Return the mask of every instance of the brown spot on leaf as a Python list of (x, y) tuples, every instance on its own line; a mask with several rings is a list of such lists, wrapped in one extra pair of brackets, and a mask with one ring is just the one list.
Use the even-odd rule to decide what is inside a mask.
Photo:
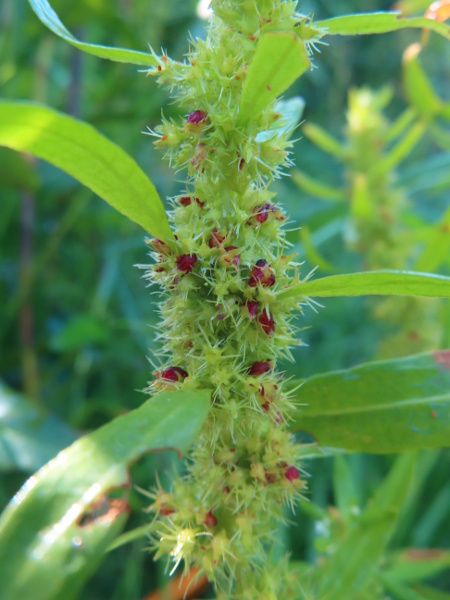
[(435, 419), (437, 418), (437, 412), (435, 410), (431, 410), (431, 416), (434, 420)]
[(87, 511), (81, 518), (79, 522), (79, 527), (86, 527), (94, 523), (103, 522), (112, 522), (118, 518), (123, 512), (129, 512), (130, 508), (128, 501), (124, 498), (110, 498), (104, 494), (92, 504)]
[(434, 356), (437, 362), (448, 368), (450, 368), (450, 350), (448, 349), (446, 350), (442, 350), (434, 352)]

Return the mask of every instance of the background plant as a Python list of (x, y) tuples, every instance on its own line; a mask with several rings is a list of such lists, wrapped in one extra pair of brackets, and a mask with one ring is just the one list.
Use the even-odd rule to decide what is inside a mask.
[[(338, 356), (336, 352), (333, 352), (333, 339), (340, 340), (340, 347), (342, 344), (342, 337), (346, 336), (339, 336), (340, 333), (337, 327), (343, 327), (343, 323), (345, 323), (342, 313), (339, 320), (340, 325), (336, 327), (336, 315), (334, 311), (339, 309), (333, 308), (330, 303), (330, 310), (331, 312), (328, 318), (323, 311), (320, 317), (323, 321), (323, 330), (327, 329), (327, 344), (328, 342), (327, 351), (331, 350), (331, 355), (328, 360), (332, 363), (328, 366), (344, 366), (352, 363), (351, 357), (354, 353), (356, 358), (358, 351), (361, 355), (361, 348), (363, 348), (363, 353), (366, 347), (364, 356), (369, 357), (370, 355), (371, 341), (373, 338), (365, 336), (365, 342), (360, 342), (360, 346), (356, 343), (349, 344), (349, 348), (345, 350), (344, 354)], [(317, 353), (318, 358), (313, 358), (311, 362), (308, 366), (304, 366), (306, 375), (309, 369), (311, 369), (311, 372), (325, 369), (325, 365), (328, 363), (322, 361), (320, 352)], [(98, 346), (99, 343), (103, 343), (99, 337), (96, 338), (95, 335), (99, 335), (95, 331), (95, 327), (94, 329), (88, 321), (89, 328), (88, 326), (87, 330), (92, 338), (86, 338), (91, 340), (91, 344), (93, 343)], [(71, 331), (79, 335), (80, 331), (86, 331), (86, 328), (80, 327), (80, 323), (75, 323)], [(352, 316), (353, 320), (358, 317), (358, 313), (355, 313), (353, 305), (353, 315), (352, 312), (352, 304), (347, 310), (347, 314)], [(104, 406), (111, 410), (110, 398), (110, 394), (106, 394), (105, 399)], [(321, 364), (320, 368), (314, 368), (315, 360), (320, 360)], [(346, 363), (345, 362), (340, 365), (336, 365), (335, 362), (338, 359), (343, 361), (348, 359), (348, 362)], [(96, 380), (94, 376), (91, 380), (90, 386), (95, 385)], [(320, 329), (316, 329), (315, 336), (320, 336)], [(123, 278), (120, 278), (120, 287), (122, 287), (124, 282)], [(351, 320), (347, 326), (351, 331)], [(135, 261), (141, 262), (143, 258), (135, 259)], [(113, 381), (109, 381), (107, 385), (112, 385)], [(288, 190), (283, 193), (288, 197)], [(114, 370), (114, 375), (116, 376), (118, 370)], [(107, 67), (102, 64), (101, 68), (103, 69)], [(306, 211), (311, 210), (307, 207), (304, 207)], [(74, 254), (68, 253), (68, 258)], [(86, 294), (81, 294), (82, 298), (84, 298)], [(142, 385), (137, 384), (136, 387), (142, 387)], [(97, 418), (102, 417), (100, 412)], [(293, 213), (300, 209), (294, 209)], [(293, 233), (290, 239), (294, 239)], [(328, 335), (331, 329), (332, 335)], [(128, 382), (126, 382), (127, 388), (128, 391)], [(10, 377), (9, 381), (13, 382)], [(62, 406), (57, 409), (61, 410)], [(114, 236), (116, 231), (114, 228)], [(77, 268), (77, 275), (79, 271)], [(8, 206), (12, 206), (12, 203)], [(136, 400), (136, 404), (139, 402)], [(335, 304), (334, 306), (339, 306)], [(355, 342), (355, 340), (352, 341)], [(321, 351), (324, 352), (324, 350)]]

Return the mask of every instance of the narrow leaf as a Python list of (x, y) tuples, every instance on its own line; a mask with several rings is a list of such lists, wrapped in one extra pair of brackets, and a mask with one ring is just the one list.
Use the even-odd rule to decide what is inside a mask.
[(401, 581), (405, 583), (418, 582), (422, 580), (428, 579), (449, 568), (450, 566), (450, 551), (442, 549), (413, 548), (409, 548), (394, 554), (389, 561), (388, 567), (384, 569), (384, 575), (394, 580)]
[(132, 50), (85, 43), (77, 39), (68, 31), (52, 8), (47, 0), (29, 0), (31, 7), (42, 23), (50, 29), (54, 33), (70, 44), (83, 51), (98, 57), (118, 62), (128, 63), (137, 65), (150, 66), (158, 64), (153, 54)]
[(435, 20), (423, 17), (401, 18), (399, 11), (393, 11), (391, 12), (377, 12), (356, 14), (332, 18), (327, 20), (319, 21), (314, 23), (315, 27), (325, 29), (325, 35), (355, 35), (387, 33), (401, 29), (410, 28), (429, 29), (449, 39), (450, 39), (450, 29), (448, 25), (439, 22)]
[[(126, 493), (130, 486), (128, 466), (146, 452), (167, 448), (185, 451), (195, 439), (208, 413), (210, 406), (210, 393), (206, 391), (185, 392), (164, 392), (149, 400), (139, 408), (117, 419), (75, 442), (28, 480), (7, 507), (0, 519), (0, 577), (3, 598), (10, 600), (29, 598), (36, 600), (71, 600), (76, 597), (86, 579), (94, 572), (106, 550), (122, 528), (129, 510)], [(123, 498), (110, 497), (109, 492), (122, 489)]]
[(404, 136), (389, 152), (385, 158), (378, 164), (375, 170), (376, 174), (386, 173), (392, 170), (409, 155), (415, 146), (419, 142), (425, 131), (425, 125), (422, 121), (414, 124)]
[(297, 408), (291, 428), (295, 431), (304, 431), (312, 435), (325, 450), (328, 446), (352, 451), (379, 453), (391, 453), (414, 449), (443, 447), (450, 444), (450, 349), (399, 359), (364, 364), (351, 369), (320, 374), (307, 379), (295, 394), (296, 401), (309, 406)]
[(302, 132), (314, 143), (320, 148), (326, 152), (344, 160), (347, 158), (347, 150), (342, 144), (321, 127), (312, 123), (308, 123), (302, 128)]
[(369, 582), (376, 570), (393, 530), (401, 508), (408, 494), (414, 471), (414, 467), (416, 458), (414, 454), (405, 454), (397, 458), (388, 476), (383, 482), (367, 507), (346, 536), (344, 540), (339, 542), (339, 549), (324, 561), (324, 566), (318, 571), (320, 591), (317, 597), (323, 600), (332, 600), (341, 599), (356, 600)]
[(303, 43), (295, 33), (271, 32), (262, 36), (258, 43), (254, 57), (248, 69), (242, 92), (239, 110), (238, 123), (245, 123), (250, 116), (256, 114), (292, 85), (296, 79), (302, 75), (309, 67), (310, 63)]
[(406, 95), (409, 102), (418, 112), (422, 116), (427, 120), (431, 120), (442, 110), (443, 106), (442, 102), (435, 93), (429, 80), (418, 59), (421, 48), (421, 44), (413, 44), (405, 51), (403, 59), (403, 83)]
[(324, 184), (320, 181), (314, 179), (305, 173), (295, 169), (292, 173), (292, 179), (300, 188), (309, 194), (316, 197), (331, 200), (344, 201), (346, 197), (344, 190)]
[(424, 273), (388, 270), (380, 270), (351, 274), (335, 275), (315, 280), (304, 281), (278, 293), (278, 297), (321, 297), (381, 295), (424, 296), (450, 298), (450, 277)]
[(106, 201), (114, 208), (158, 238), (169, 240), (173, 238), (162, 203), (154, 186), (134, 160), (122, 149), (99, 133), (96, 129), (89, 125), (41, 105), (27, 103), (0, 101), (0, 145), (8, 147), (14, 150), (28, 152), (39, 158), (47, 161), (71, 175)]

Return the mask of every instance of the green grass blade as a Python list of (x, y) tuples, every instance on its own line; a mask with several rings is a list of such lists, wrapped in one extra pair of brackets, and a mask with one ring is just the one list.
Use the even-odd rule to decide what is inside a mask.
[[(147, 401), (138, 409), (116, 419), (93, 433), (78, 440), (29, 479), (7, 507), (0, 519), (0, 577), (3, 598), (10, 600), (29, 598), (36, 600), (70, 600), (76, 597), (86, 579), (95, 571), (104, 553), (123, 527), (129, 510), (126, 494), (130, 486), (128, 466), (149, 451), (164, 449), (186, 450), (195, 439), (208, 413), (210, 406), (210, 393), (206, 391), (184, 392), (164, 392)], [(123, 492), (119, 500), (108, 495), (114, 490)]]
[(93, 44), (82, 42), (74, 37), (65, 27), (47, 0), (28, 0), (31, 7), (42, 23), (58, 36), (73, 46), (85, 52), (101, 58), (119, 62), (145, 66), (152, 66), (157, 64), (155, 57), (149, 53), (132, 50)]
[(392, 453), (425, 448), (436, 448), (450, 445), (450, 349), (399, 359), (368, 363), (346, 370), (319, 374), (305, 380), (295, 394), (295, 401), (308, 405), (299, 407), (294, 415), (291, 427), (292, 431), (304, 431), (313, 436), (321, 447), (373, 453)]
[(424, 273), (388, 270), (366, 272), (331, 276), (313, 280), (304, 281), (278, 293), (278, 297), (323, 297), (378, 295), (421, 296), (450, 298), (450, 277)]
[(47, 161), (66, 172), (96, 193), (113, 207), (156, 237), (167, 240), (173, 239), (163, 206), (155, 187), (135, 161), (122, 149), (99, 133), (96, 129), (89, 125), (44, 106), (32, 103), (0, 101), (0, 146), (5, 146), (17, 151), (28, 152), (39, 158)]

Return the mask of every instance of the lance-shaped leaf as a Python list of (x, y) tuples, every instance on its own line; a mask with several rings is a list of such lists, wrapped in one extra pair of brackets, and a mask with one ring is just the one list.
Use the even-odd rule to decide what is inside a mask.
[(30, 5), (43, 24), (47, 26), (50, 30), (70, 44), (83, 51), (101, 58), (108, 59), (113, 61), (145, 66), (152, 66), (157, 64), (157, 60), (152, 54), (138, 51), (93, 44), (82, 42), (73, 36), (65, 27), (47, 0), (29, 0)]
[(336, 187), (327, 185), (319, 181), (314, 179), (305, 173), (295, 169), (292, 173), (292, 180), (303, 190), (314, 197), (326, 199), (330, 200), (345, 201), (347, 196), (344, 190)]
[(63, 170), (89, 188), (110, 204), (114, 208), (155, 236), (165, 240), (173, 239), (163, 206), (155, 187), (135, 161), (122, 149), (99, 133), (94, 127), (44, 106), (30, 103), (0, 101), (0, 146), (5, 146), (14, 150), (28, 152), (39, 158), (47, 161)]
[(428, 29), (433, 31), (450, 40), (450, 28), (447, 24), (423, 17), (402, 18), (399, 11), (393, 11), (391, 12), (379, 12), (355, 14), (337, 17), (313, 23), (314, 27), (324, 29), (324, 35), (352, 35), (375, 34), (387, 33), (401, 29), (413, 28)]
[(450, 445), (450, 349), (399, 359), (364, 364), (351, 369), (320, 374), (307, 379), (295, 394), (297, 402), (308, 405), (297, 408), (291, 430), (306, 432), (313, 436), (320, 446), (372, 453), (394, 453), (412, 449), (433, 448)]
[[(208, 413), (210, 406), (210, 393), (206, 391), (164, 392), (150, 399), (139, 408), (117, 419), (75, 442), (29, 479), (7, 507), (0, 519), (0, 578), (3, 598), (10, 600), (29, 598), (36, 600), (70, 600), (76, 597), (85, 581), (97, 568), (105, 551), (122, 528), (129, 510), (125, 492), (130, 488), (128, 466), (146, 452), (168, 448), (185, 451), (195, 439)], [(117, 497), (118, 489), (123, 493), (122, 497)]]
[(418, 56), (421, 50), (421, 44), (412, 44), (405, 52), (403, 58), (403, 83), (406, 95), (410, 104), (427, 120), (431, 120), (443, 110), (443, 103), (436, 94), (428, 78), (419, 61)]
[(319, 586), (317, 597), (323, 600), (333, 600), (338, 599), (355, 600), (362, 597), (369, 597), (361, 594), (371, 584), (371, 580), (383, 556), (384, 550), (394, 529), (400, 510), (406, 499), (413, 479), (414, 469), (416, 458), (415, 454), (408, 453), (398, 457), (388, 476), (379, 488), (364, 511), (349, 529), (344, 539), (339, 544), (339, 550), (326, 559), (322, 568), (317, 571)]
[(292, 286), (288, 289), (278, 292), (278, 297), (327, 297), (348, 296), (381, 295), (424, 296), (450, 298), (450, 277), (443, 276), (426, 273), (421, 273), (402, 271), (380, 270), (366, 272), (331, 276), (314, 280), (308, 280)]
[(248, 69), (243, 87), (239, 110), (238, 123), (245, 123), (251, 115), (255, 115), (293, 84), (295, 80), (303, 74), (309, 67), (310, 63), (303, 43), (295, 33), (285, 32), (271, 32), (263, 35), (258, 43), (254, 57)]

